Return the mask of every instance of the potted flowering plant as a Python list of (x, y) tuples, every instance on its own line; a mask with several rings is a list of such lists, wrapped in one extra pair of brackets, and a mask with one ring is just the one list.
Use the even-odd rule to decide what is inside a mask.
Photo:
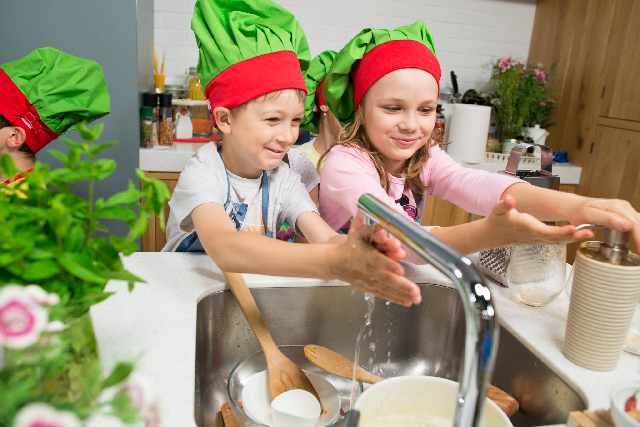
[[(162, 204), (170, 196), (165, 184), (136, 171), (144, 186), (139, 191), (131, 181), (127, 190), (107, 198), (94, 200), (94, 182), (107, 178), (116, 168), (115, 160), (96, 158), (97, 154), (118, 142), (96, 143), (104, 127), (100, 124), (88, 129), (81, 125), (77, 128), (85, 141), (81, 143), (62, 138), (71, 148), (68, 154), (50, 150), (64, 164), (63, 168), (52, 170), (40, 162), (24, 179), (8, 185), (0, 184), (0, 426), (33, 427), (77, 427), (97, 416), (112, 415), (129, 424), (142, 420), (157, 420), (157, 409), (142, 403), (137, 392), (139, 386), (128, 382), (134, 364), (125, 362), (116, 364), (112, 371), (105, 374), (100, 362), (89, 311), (90, 306), (110, 297), (103, 289), (110, 279), (125, 280), (131, 287), (142, 280), (125, 269), (121, 258), (137, 250), (135, 239), (143, 234), (152, 211), (162, 216)], [(100, 221), (104, 218), (124, 220), (130, 229), (126, 237), (108, 236), (108, 228)], [(3, 176), (15, 176), (17, 171), (10, 156), (1, 156), (0, 161)], [(85, 200), (74, 193), (74, 186), (81, 181), (88, 182), (88, 196)]]
[(491, 81), (495, 83), (495, 91), (497, 98), (493, 100), (503, 124), (503, 139), (514, 138), (522, 133), (522, 127), (532, 128), (536, 125), (543, 127), (551, 124), (548, 118), (555, 101), (549, 96), (549, 76), (543, 69), (543, 65), (539, 63), (534, 67), (527, 67), (522, 63), (509, 57), (497, 60), (492, 69)]

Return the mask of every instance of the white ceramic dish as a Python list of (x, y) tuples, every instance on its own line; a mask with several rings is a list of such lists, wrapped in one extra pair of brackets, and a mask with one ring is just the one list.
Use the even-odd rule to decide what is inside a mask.
[(630, 384), (624, 384), (614, 389), (611, 396), (611, 406), (610, 410), (611, 416), (616, 427), (640, 427), (640, 423), (628, 415), (624, 410), (626, 401), (640, 390), (640, 383), (632, 383)]
[[(243, 388), (242, 393), (242, 400), (243, 408), (248, 416), (261, 423), (268, 426), (275, 426), (271, 411), (271, 398), (268, 381), (267, 371), (265, 370), (254, 374), (248, 379)], [(326, 426), (334, 423), (340, 415), (340, 408), (341, 402), (339, 393), (331, 383), (321, 376), (305, 370), (303, 370), (312, 383), (318, 394), (322, 403), (323, 411), (315, 426), (317, 427)]]
[[(459, 384), (453, 381), (436, 377), (422, 376), (402, 376), (388, 379), (375, 384), (367, 389), (355, 403), (355, 407), (360, 413), (359, 427), (366, 427), (370, 425), (389, 427), (403, 425), (451, 425), (454, 415)], [(483, 427), (513, 427), (508, 417), (492, 400), (486, 399)]]
[(306, 390), (296, 389), (291, 389), (276, 397), (271, 403), (271, 411), (276, 427), (315, 427), (319, 419), (321, 407), (318, 401), (314, 395)]

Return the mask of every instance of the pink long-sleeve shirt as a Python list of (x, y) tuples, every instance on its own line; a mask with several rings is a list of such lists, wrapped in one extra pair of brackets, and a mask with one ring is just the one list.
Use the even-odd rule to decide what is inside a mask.
[[(326, 158), (321, 176), (320, 191), (320, 215), (335, 230), (339, 230), (357, 211), (357, 201), (362, 194), (369, 193), (408, 218), (413, 219), (421, 217), (422, 213), (417, 211), (415, 200), (411, 191), (404, 188), (405, 179), (388, 175), (389, 188), (386, 192), (380, 184), (380, 179), (372, 160), (367, 153), (353, 147), (335, 146)], [(489, 215), (505, 190), (512, 185), (524, 181), (505, 175), (492, 173), (463, 167), (444, 152), (437, 145), (429, 149), (429, 158), (420, 172), (421, 181), (429, 188), (423, 193), (423, 202), (428, 196), (435, 195), (451, 202), (469, 212), (485, 216)]]

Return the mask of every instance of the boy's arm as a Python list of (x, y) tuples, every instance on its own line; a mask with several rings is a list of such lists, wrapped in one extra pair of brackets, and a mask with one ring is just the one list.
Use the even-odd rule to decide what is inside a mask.
[(341, 244), (294, 244), (255, 234), (237, 231), (221, 205), (212, 203), (200, 205), (192, 211), (191, 217), (203, 247), (220, 269), (230, 272), (263, 274), (277, 276), (318, 278), (330, 280), (335, 279), (342, 280), (394, 302), (408, 306), (421, 301), (420, 290), (414, 283), (403, 277), (404, 269), (399, 263), (376, 250), (369, 242), (373, 237), (373, 227), (362, 227), (352, 234)]

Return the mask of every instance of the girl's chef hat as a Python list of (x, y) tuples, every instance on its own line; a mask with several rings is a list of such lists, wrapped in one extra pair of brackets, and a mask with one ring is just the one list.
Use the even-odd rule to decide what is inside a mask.
[(50, 47), (37, 49), (21, 59), (0, 65), (0, 112), (12, 125), (22, 127), (26, 133), (25, 143), (35, 153), (82, 121), (90, 122), (106, 115), (110, 112), (110, 98), (101, 66), (96, 62), (71, 55)]
[(434, 76), (439, 85), (441, 72), (439, 63), (435, 55), (435, 49), (432, 37), (423, 21), (418, 21), (413, 24), (396, 28), (395, 30), (375, 29), (364, 29), (349, 42), (337, 55), (323, 85), (323, 94), (328, 106), (343, 126), (355, 119), (355, 111), (367, 90), (379, 79), (386, 74), (397, 69), (408, 68), (418, 68), (426, 71)]
[(199, 49), (198, 74), (205, 91), (210, 111), (219, 106), (233, 108), (267, 93), (278, 90), (292, 88), (306, 90), (303, 73), (309, 66), (310, 52), (306, 38), (300, 25), (290, 12), (268, 0), (198, 0), (195, 6), (191, 27), (195, 34)]
[(317, 128), (319, 121), (319, 107), (326, 104), (322, 91), (324, 80), (329, 70), (336, 55), (336, 51), (328, 50), (316, 56), (310, 63), (309, 68), (305, 74), (305, 82), (308, 94), (305, 103), (305, 116), (300, 127), (312, 132), (317, 132)]

